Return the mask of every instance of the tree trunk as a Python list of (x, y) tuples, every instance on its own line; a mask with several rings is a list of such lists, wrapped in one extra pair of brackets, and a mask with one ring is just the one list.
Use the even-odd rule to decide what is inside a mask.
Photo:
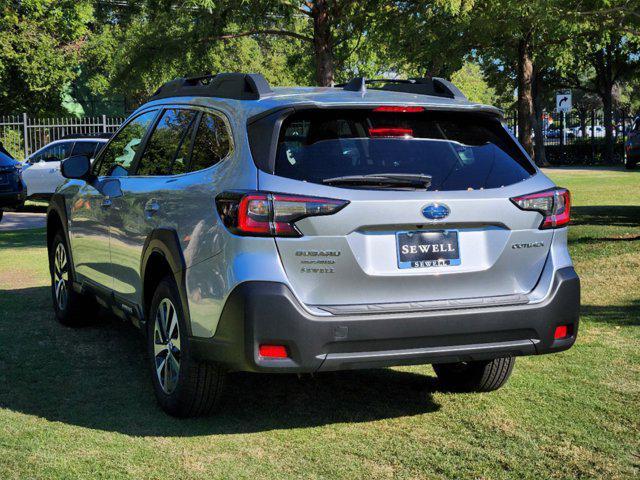
[(531, 131), (532, 129), (532, 120), (534, 113), (533, 105), (532, 88), (533, 64), (530, 56), (528, 40), (520, 39), (518, 46), (518, 138), (523, 147), (529, 154), (534, 156)]
[(534, 113), (533, 124), (535, 136), (534, 149), (534, 159), (537, 165), (541, 167), (550, 166), (546, 159), (543, 131), (543, 107), (542, 103), (543, 87), (543, 74), (534, 64), (533, 73), (533, 82), (532, 89)]
[(331, 31), (329, 6), (327, 0), (315, 0), (312, 14), (314, 26), (313, 39), (316, 73), (316, 83), (320, 86), (332, 86), (334, 82), (334, 62), (332, 38)]
[(605, 130), (605, 139), (604, 162), (607, 164), (614, 164), (614, 149), (613, 126), (613, 120), (612, 109), (613, 105), (612, 88), (607, 88), (602, 93), (603, 109), (604, 113), (603, 118)]
[(587, 111), (580, 109), (576, 110), (579, 118), (580, 127), (580, 131), (582, 138), (587, 138)]
[[(613, 48), (611, 41), (607, 47), (596, 52), (593, 58), (593, 65), (596, 71), (596, 84), (598, 88), (598, 92), (603, 104), (603, 118), (605, 130), (605, 138), (604, 161), (607, 164), (613, 164), (614, 160), (614, 143), (612, 127), (612, 119), (613, 95), (612, 93), (614, 81), (612, 69), (612, 63), (611, 52)], [(591, 136), (595, 135), (594, 131)]]

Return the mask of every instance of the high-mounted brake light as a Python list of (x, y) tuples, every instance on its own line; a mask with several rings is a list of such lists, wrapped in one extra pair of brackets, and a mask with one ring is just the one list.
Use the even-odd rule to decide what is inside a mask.
[(539, 228), (541, 229), (558, 228), (567, 225), (570, 221), (570, 193), (567, 189), (561, 188), (554, 188), (549, 190), (512, 198), (511, 201), (522, 210), (533, 211), (537, 211), (542, 214), (544, 218)]
[(425, 111), (424, 107), (418, 106), (381, 106), (373, 109), (373, 112), (382, 112), (403, 113), (419, 113)]
[(395, 127), (372, 127), (368, 129), (371, 137), (383, 138), (388, 137), (398, 137), (407, 138), (413, 136), (413, 129), (409, 128)]
[(350, 202), (343, 200), (263, 192), (225, 192), (216, 198), (218, 212), (225, 226), (235, 234), (246, 236), (269, 236), (298, 237), (303, 236), (296, 227), (294, 223), (307, 217), (329, 215), (336, 213), (346, 206)]

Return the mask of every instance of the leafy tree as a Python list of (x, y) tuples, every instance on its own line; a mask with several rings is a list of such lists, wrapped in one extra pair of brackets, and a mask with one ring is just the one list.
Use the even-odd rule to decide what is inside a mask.
[(5, 0), (0, 3), (0, 108), (3, 112), (56, 113), (61, 110), (62, 92), (77, 75), (77, 67), (82, 46), (88, 33), (88, 24), (92, 17), (92, 6), (90, 0), (33, 0), (11, 1)]
[(481, 67), (478, 63), (467, 61), (462, 68), (451, 75), (451, 80), (467, 97), (470, 101), (485, 104), (494, 104), (497, 98), (496, 90), (488, 84), (484, 77)]
[[(130, 23), (135, 33), (126, 34), (133, 56), (120, 58), (148, 67), (152, 57), (163, 63), (168, 59), (171, 64), (175, 55), (192, 56), (202, 59), (212, 50), (222, 50), (221, 45), (238, 45), (245, 49), (250, 44), (237, 41), (247, 38), (255, 42), (269, 58), (272, 47), (279, 46), (276, 52), (285, 56), (286, 60), (279, 58), (274, 66), (286, 64), (290, 69), (285, 80), (328, 86), (353, 74), (379, 74), (389, 70), (388, 60), (401, 50), (389, 47), (390, 42), (376, 42), (383, 30), (392, 29), (396, 39), (403, 41), (407, 53), (412, 43), (423, 36), (416, 34), (433, 28), (433, 23), (422, 23), (415, 31), (416, 35), (406, 35), (400, 27), (413, 28), (413, 22), (402, 23), (408, 19), (423, 21), (425, 14), (430, 18), (443, 12), (454, 12), (463, 8), (470, 0), (433, 0), (426, 2), (395, 2), (391, 0), (369, 0), (365, 5), (355, 0), (314, 0), (302, 1), (270, 0), (251, 2), (244, 0), (193, 0), (189, 1), (147, 0), (143, 2), (129, 2), (143, 5)], [(441, 21), (440, 45), (444, 46), (447, 42), (443, 35), (453, 30)], [(400, 60), (394, 64), (399, 65), (426, 66), (413, 58), (407, 62)], [(461, 68), (462, 56), (453, 63), (448, 73)], [(302, 70), (308, 66), (314, 70), (312, 78)], [(425, 52), (414, 44), (413, 52)], [(442, 55), (435, 55), (431, 58), (448, 58)], [(254, 66), (257, 59), (252, 57)]]
[(599, 96), (603, 106), (606, 148), (604, 154), (605, 162), (612, 163), (614, 158), (613, 120), (614, 90), (616, 85), (637, 75), (640, 70), (640, 27), (640, 0), (625, 0), (621, 2), (614, 2), (610, 0), (590, 0), (581, 4), (582, 9), (575, 13), (576, 24), (579, 29), (571, 44), (571, 55), (560, 67), (568, 85)]
[(384, 45), (383, 58), (388, 70), (408, 77), (413, 76), (422, 77), (437, 76), (447, 78), (463, 67), (465, 56), (473, 49), (474, 39), (464, 34), (472, 20), (469, 14), (475, 0), (430, 0), (426, 1), (415, 0), (402, 2), (393, 2), (382, 9), (383, 14), (379, 15), (368, 32), (368, 47), (379, 51)]
[[(518, 134), (519, 140), (527, 151), (533, 155), (534, 151), (532, 132), (535, 128), (536, 138), (542, 140), (542, 111), (540, 99), (544, 92), (544, 80), (553, 57), (552, 51), (561, 50), (561, 46), (572, 37), (572, 27), (565, 14), (571, 7), (571, 0), (538, 0), (534, 2), (522, 2), (518, 0), (477, 0), (471, 14), (474, 20), (470, 25), (469, 33), (477, 44), (477, 52), (483, 59), (483, 65), (490, 65), (490, 70), (508, 75), (514, 78), (517, 92)], [(537, 143), (538, 163), (542, 165), (545, 161), (542, 141)]]

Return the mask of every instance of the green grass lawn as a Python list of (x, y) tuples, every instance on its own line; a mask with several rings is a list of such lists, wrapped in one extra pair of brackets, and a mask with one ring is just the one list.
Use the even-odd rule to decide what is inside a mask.
[(74, 330), (56, 324), (50, 304), (43, 230), (0, 234), (0, 478), (278, 478), (533, 478), (639, 478), (640, 462), (640, 172), (555, 169), (546, 173), (574, 192), (575, 220), (570, 232), (570, 248), (583, 285), (582, 323), (577, 344), (569, 351), (555, 355), (519, 358), (511, 380), (502, 390), (488, 394), (455, 394), (439, 392), (431, 366), (325, 374), (313, 377), (232, 375), (220, 415), (204, 419), (178, 420), (165, 416), (156, 405), (143, 359), (141, 339), (133, 327), (103, 315), (92, 327)]

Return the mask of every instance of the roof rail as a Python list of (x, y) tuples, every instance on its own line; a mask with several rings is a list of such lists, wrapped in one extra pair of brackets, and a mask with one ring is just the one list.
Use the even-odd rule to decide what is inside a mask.
[(217, 74), (208, 74), (191, 77), (181, 77), (163, 84), (150, 99), (155, 100), (163, 98), (183, 96), (202, 96), (246, 100), (257, 100), (271, 94), (272, 90), (263, 75), (259, 74), (229, 73), (221, 73)]
[(458, 100), (468, 100), (458, 88), (449, 81), (439, 77), (429, 78), (389, 79), (367, 79), (364, 77), (356, 77), (345, 84), (335, 85), (349, 91), (366, 92), (367, 86), (372, 89), (393, 91), (450, 98)]

